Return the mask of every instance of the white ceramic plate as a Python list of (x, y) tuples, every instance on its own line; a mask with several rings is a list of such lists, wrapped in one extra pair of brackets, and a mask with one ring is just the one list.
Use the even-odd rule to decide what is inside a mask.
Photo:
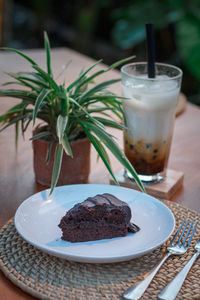
[[(175, 222), (172, 212), (162, 203), (158, 200), (146, 194), (130, 189), (111, 185), (91, 184), (81, 184), (79, 185), (73, 185), (63, 186), (55, 188), (53, 195), (49, 198), (49, 189), (33, 195), (23, 202), (17, 210), (15, 216), (15, 225), (18, 232), (26, 241), (38, 248), (50, 254), (70, 260), (82, 262), (95, 263), (108, 263), (129, 260), (149, 252), (161, 245), (168, 239), (174, 230)], [(141, 229), (137, 234), (128, 233), (126, 237), (121, 237), (96, 241), (73, 243), (61, 240), (61, 231), (58, 225), (61, 219), (61, 217), (65, 215), (66, 211), (73, 207), (76, 203), (81, 202), (90, 196), (94, 196), (103, 193), (110, 193), (122, 200), (128, 203), (132, 211), (132, 222), (136, 223)]]

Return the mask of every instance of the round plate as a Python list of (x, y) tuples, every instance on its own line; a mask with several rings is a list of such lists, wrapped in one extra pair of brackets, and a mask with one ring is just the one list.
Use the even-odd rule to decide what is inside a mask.
[[(161, 245), (168, 239), (174, 230), (175, 222), (173, 215), (169, 208), (158, 200), (146, 194), (127, 188), (117, 186), (97, 184), (82, 184), (78, 185), (72, 185), (56, 187), (52, 195), (49, 197), (49, 189), (33, 195), (23, 202), (16, 211), (15, 218), (15, 225), (18, 232), (26, 241), (38, 248), (50, 254), (70, 260), (82, 262), (95, 263), (108, 263), (129, 260), (149, 252)], [(83, 201), (88, 197), (103, 193), (111, 193), (129, 205), (132, 212), (132, 221), (140, 227), (140, 231), (134, 234), (129, 232), (127, 236), (110, 239), (106, 239), (95, 241), (73, 243), (61, 240), (61, 231), (58, 225), (61, 219), (66, 213), (66, 211), (73, 207), (75, 204)]]

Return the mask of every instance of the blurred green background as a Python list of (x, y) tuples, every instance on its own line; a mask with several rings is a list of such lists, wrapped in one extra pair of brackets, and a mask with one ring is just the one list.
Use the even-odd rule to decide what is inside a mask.
[(39, 48), (43, 47), (43, 30), (47, 30), (52, 47), (69, 47), (96, 59), (103, 58), (105, 63), (110, 64), (117, 60), (128, 56), (134, 54), (136, 55), (136, 61), (142, 61), (146, 60), (145, 28), (145, 22), (152, 22), (155, 28), (156, 50), (156, 61), (174, 64), (183, 69), (184, 74), (183, 79), (182, 90), (186, 95), (189, 101), (200, 106), (200, 0), (136, 0), (132, 1), (118, 0), (47, 0), (0, 0), (1, 18), (1, 45), (18, 48)]

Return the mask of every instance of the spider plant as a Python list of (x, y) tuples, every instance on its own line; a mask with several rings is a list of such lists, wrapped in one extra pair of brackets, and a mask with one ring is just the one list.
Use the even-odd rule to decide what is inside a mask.
[[(105, 126), (121, 129), (125, 127), (120, 123), (123, 117), (122, 104), (122, 98), (108, 91), (107, 88), (111, 85), (121, 80), (119, 79), (112, 79), (95, 84), (94, 81), (96, 77), (120, 65), (133, 58), (132, 57), (116, 62), (106, 69), (95, 70), (96, 65), (101, 63), (102, 59), (98, 61), (90, 67), (79, 74), (76, 80), (67, 86), (65, 83), (58, 85), (54, 79), (51, 66), (50, 47), (49, 41), (46, 31), (44, 34), (44, 41), (46, 52), (46, 60), (47, 70), (43, 70), (36, 62), (22, 52), (15, 49), (2, 48), (16, 53), (21, 56), (31, 64), (32, 68), (32, 72), (27, 72), (7, 73), (14, 81), (7, 82), (3, 85), (19, 84), (20, 89), (0, 89), (0, 97), (8, 97), (17, 98), (21, 100), (19, 104), (15, 105), (4, 114), (0, 116), (0, 121), (2, 124), (1, 131), (14, 124), (16, 133), (16, 144), (20, 129), (23, 136), (28, 127), (32, 123), (35, 128), (36, 118), (42, 121), (36, 132), (29, 140), (40, 139), (44, 139), (49, 141), (46, 163), (48, 163), (53, 142), (57, 144), (54, 159), (54, 164), (51, 182), (51, 194), (56, 186), (60, 171), (64, 151), (73, 158), (70, 142), (86, 135), (92, 144), (116, 183), (117, 181), (112, 170), (107, 150), (108, 148), (123, 166), (131, 173), (141, 190), (144, 191), (143, 186), (131, 164), (120, 149), (110, 134), (106, 132)], [(118, 120), (112, 119), (114, 115)]]

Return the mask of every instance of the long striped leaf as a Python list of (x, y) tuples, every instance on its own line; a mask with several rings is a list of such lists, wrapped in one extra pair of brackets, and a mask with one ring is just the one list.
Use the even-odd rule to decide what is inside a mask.
[[(11, 116), (21, 112), (23, 107), (26, 107), (27, 105), (26, 103), (22, 101), (22, 102), (14, 106), (8, 110), (5, 114), (1, 115), (0, 116), (0, 122), (3, 122), (10, 118)], [(29, 112), (32, 110), (27, 110), (25, 111)]]
[(24, 76), (19, 76), (19, 78), (24, 80), (27, 81), (34, 83), (34, 84), (39, 86), (42, 87), (48, 88), (48, 84), (41, 80), (38, 80), (34, 79)]
[(90, 120), (98, 125), (103, 129), (104, 129), (103, 123), (102, 125), (98, 120), (97, 120), (90, 115), (87, 111), (88, 110), (85, 110), (83, 106), (80, 105), (77, 101), (70, 97), (69, 100), (72, 102), (81, 109)]
[[(114, 111), (118, 109), (114, 107), (115, 108), (111, 107), (107, 107), (103, 106), (102, 107), (92, 108), (87, 110), (88, 113), (99, 113), (97, 112), (104, 113), (106, 111)], [(108, 116), (110, 116), (109, 113)]]
[(66, 134), (65, 133), (63, 138), (62, 141), (63, 148), (66, 154), (73, 158), (73, 154), (71, 149), (70, 144), (69, 142)]
[(89, 97), (93, 94), (100, 91), (105, 88), (111, 85), (120, 81), (122, 80), (120, 79), (115, 79), (111, 80), (105, 81), (96, 85), (82, 94), (79, 99), (79, 103), (82, 103), (83, 100)]
[(42, 132), (41, 132), (31, 137), (29, 140), (33, 140), (40, 139), (44, 137), (51, 136), (52, 134), (52, 132), (46, 131)]
[(62, 162), (63, 152), (63, 148), (62, 144), (57, 144), (55, 152), (54, 160), (54, 164), (53, 169), (51, 181), (51, 188), (49, 196), (50, 195), (51, 195), (53, 191), (55, 186), (56, 186), (59, 176)]
[(48, 73), (47, 73), (38, 66), (36, 65), (34, 65), (33, 68), (38, 71), (39, 75), (46, 81), (49, 82), (50, 88), (55, 89), (55, 91), (59, 93), (60, 90), (58, 85), (57, 84)]
[(18, 90), (15, 89), (7, 90), (4, 89), (3, 91), (1, 88), (0, 93), (0, 97), (9, 97), (22, 99), (29, 102), (29, 103), (33, 104), (35, 101), (37, 97), (36, 95), (28, 91)]
[(59, 115), (57, 119), (57, 127), (56, 127), (58, 139), (59, 139), (59, 144), (62, 144), (62, 140), (64, 136), (64, 134), (67, 124), (68, 120), (68, 116), (65, 116)]
[(94, 134), (100, 138), (100, 139), (113, 154), (118, 160), (131, 174), (142, 191), (145, 192), (145, 191), (144, 187), (137, 174), (135, 170), (124, 154), (120, 149), (113, 139), (111, 138), (112, 137), (100, 128), (91, 123), (87, 122), (85, 122), (85, 124)]
[(52, 147), (54, 143), (52, 140), (51, 142), (49, 142), (47, 151), (46, 156), (46, 161), (45, 159), (47, 166), (49, 164), (51, 156), (51, 153)]
[(98, 71), (85, 79), (77, 85), (76, 90), (75, 88), (75, 93), (84, 85), (89, 83), (96, 77), (104, 73), (105, 71), (106, 70), (101, 70), (99, 71)]
[(25, 81), (27, 80), (25, 80), (19, 76), (18, 76), (14, 73), (8, 72), (10, 73), (6, 73), (6, 74), (20, 82), (22, 85), (32, 89), (33, 90), (35, 90), (37, 92), (40, 90), (35, 86), (27, 82)]
[(51, 65), (50, 49), (50, 45), (47, 33), (46, 32), (45, 30), (44, 35), (44, 40), (46, 52), (47, 68), (48, 73), (51, 77), (52, 76)]
[(60, 100), (61, 108), (62, 115), (64, 115), (68, 114), (69, 110), (69, 98), (67, 93), (61, 85), (60, 89), (60, 93), (59, 96)]
[(115, 68), (129, 61), (134, 58), (135, 58), (135, 54), (134, 56), (129, 57), (116, 62), (109, 67), (108, 69), (104, 70), (102, 70), (98, 71), (85, 79), (80, 83), (77, 85), (76, 90), (77, 92), (80, 88), (80, 87), (92, 81), (93, 79), (102, 74), (109, 71), (110, 70)]
[(27, 116), (18, 116), (20, 117), (15, 117), (17, 118), (10, 120), (12, 121), (7, 122), (6, 125), (1, 128), (0, 131), (1, 132), (8, 127), (18, 122), (19, 121), (20, 121), (27, 118)]
[(15, 123), (15, 148), (17, 152), (18, 147), (18, 143), (19, 129), (19, 121)]
[(48, 89), (43, 89), (38, 96), (36, 100), (35, 105), (33, 112), (33, 124), (35, 124), (35, 120), (37, 116), (38, 111), (42, 103), (45, 99), (46, 99), (47, 95), (52, 91)]
[(85, 71), (73, 82), (68, 86), (67, 91), (71, 90), (71, 89), (83, 79), (88, 72), (98, 64), (102, 62), (102, 59), (100, 59), (100, 60), (95, 63), (95, 64), (90, 67)]
[(95, 99), (102, 100), (113, 99), (113, 101), (117, 101), (115, 102), (121, 104), (121, 101), (116, 100), (119, 99), (128, 99), (125, 97), (123, 97), (111, 94), (110, 95), (108, 94), (95, 94), (87, 98), (90, 100)]
[(24, 58), (28, 61), (33, 65), (37, 65), (37, 63), (29, 57), (20, 51), (15, 49), (6, 47), (3, 47), (0, 49), (5, 50), (17, 53), (18, 54)]
[(84, 126), (84, 122), (80, 124), (93, 145), (99, 155), (104, 163), (107, 169), (113, 178), (113, 179), (117, 185), (118, 183), (115, 177), (111, 167), (109, 158), (105, 149), (99, 140), (93, 135), (90, 132), (87, 128), (88, 127)]
[(32, 120), (33, 119), (29, 117), (29, 118), (26, 123), (26, 125), (24, 120), (22, 123), (22, 134), (24, 138), (24, 133), (27, 129), (29, 125)]
[(100, 117), (95, 117), (95, 119), (96, 119), (106, 126), (116, 128), (121, 130), (126, 129), (126, 126), (122, 124), (116, 122), (109, 119), (104, 118)]
[(112, 64), (108, 69), (109, 70), (113, 69), (131, 60), (132, 59), (133, 59), (137, 56), (134, 55), (132, 56), (131, 56), (127, 58), (123, 59)]

